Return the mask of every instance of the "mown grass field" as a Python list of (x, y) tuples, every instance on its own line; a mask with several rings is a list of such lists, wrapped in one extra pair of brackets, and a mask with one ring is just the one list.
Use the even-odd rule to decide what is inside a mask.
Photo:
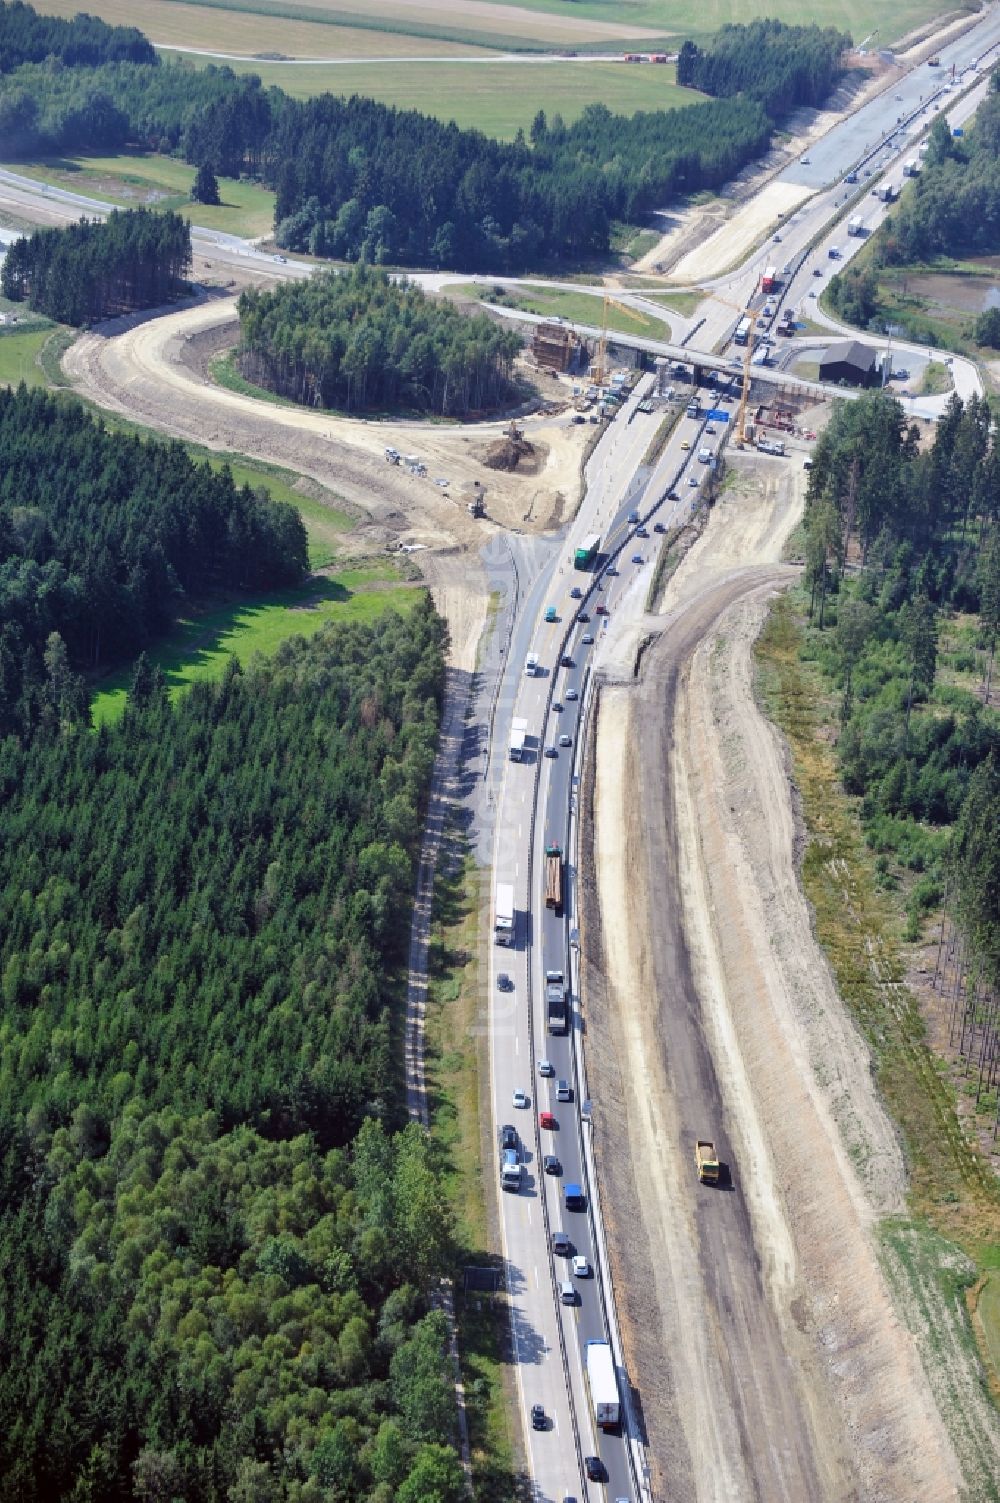
[(51, 336), (55, 326), (48, 323), (25, 330), (0, 330), (0, 387), (16, 386), (23, 380), (28, 387), (48, 386), (46, 374), (38, 362), (41, 351)]
[(274, 196), (270, 191), (250, 182), (219, 178), (221, 205), (216, 207), (191, 202), (190, 193), (196, 169), (177, 159), (135, 150), (108, 157), (53, 158), (29, 163), (10, 163), (16, 170), (37, 180), (110, 202), (125, 209), (143, 206), (164, 210), (173, 210), (199, 225), (249, 237), (267, 234), (273, 227)]
[[(430, 41), (435, 51), (468, 46), (603, 47), (610, 51), (631, 34), (703, 36), (725, 24), (767, 15), (791, 23), (815, 22), (849, 31), (858, 43), (878, 26), (880, 45), (889, 45), (919, 25), (955, 11), (956, 7), (938, 0), (902, 0), (888, 8), (871, 0), (703, 0), (621, 0), (614, 6), (598, 0), (525, 0), (498, 9), (469, 0), (460, 8), (439, 0), (417, 5), (400, 0), (345, 0), (342, 8), (321, 0), (161, 0), (153, 8), (137, 0), (89, 0), (87, 9), (111, 22), (141, 26), (154, 41), (249, 54), (268, 52), (311, 57), (416, 55)], [(76, 0), (39, 0), (40, 11), (69, 16), (79, 8)]]
[[(393, 566), (386, 564), (346, 570), (333, 576), (313, 578), (295, 589), (235, 602), (181, 621), (168, 639), (148, 652), (149, 660), (163, 670), (173, 697), (197, 681), (219, 679), (232, 655), (245, 665), (257, 652), (269, 656), (291, 635), (311, 635), (328, 620), (372, 620), (390, 605), (403, 610), (411, 608), (423, 591), (419, 586), (397, 584), (399, 577)], [(92, 702), (93, 725), (116, 721), (123, 712), (132, 670), (131, 665), (105, 679)]]
[[(501, 306), (600, 328), (603, 315), (603, 300), (597, 295), (534, 284), (517, 288), (497, 285), (468, 283), (450, 285), (444, 290), (451, 295), (482, 300)], [(639, 310), (626, 311), (613, 305), (608, 308), (608, 328), (613, 331), (666, 340), (670, 338), (669, 326), (663, 321)]]
[[(621, 63), (556, 60), (540, 61), (526, 59), (522, 62), (493, 61), (332, 64), (327, 66), (297, 66), (289, 62), (232, 62), (234, 72), (258, 74), (266, 85), (277, 85), (293, 97), (308, 97), (325, 92), (344, 95), (358, 94), (468, 127), (474, 127), (501, 139), (512, 139), (519, 128), (527, 132), (538, 109), (561, 114), (568, 124), (577, 118), (590, 103), (604, 103), (612, 112), (625, 114), (678, 107), (702, 98), (697, 92), (676, 87), (674, 66), (628, 67)], [(191, 59), (205, 67), (210, 59)]]

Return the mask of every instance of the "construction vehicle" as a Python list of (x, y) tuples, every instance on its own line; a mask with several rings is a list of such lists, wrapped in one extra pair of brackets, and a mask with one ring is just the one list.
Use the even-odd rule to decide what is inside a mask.
[(384, 453), (386, 461), (392, 464), (399, 465), (402, 457), (399, 451), (390, 446), (386, 446)]
[(515, 938), (514, 886), (509, 883), (497, 883), (495, 897), (494, 922), (494, 936), (496, 944), (505, 947), (513, 947)]
[[(636, 310), (605, 293), (603, 302), (601, 333), (593, 369), (593, 379), (596, 385), (602, 386), (606, 383), (607, 369), (608, 316), (610, 307), (613, 306), (644, 327), (648, 322), (647, 318)], [(639, 60), (637, 55), (635, 60)]]
[(592, 566), (599, 552), (602, 536), (598, 533), (593, 533), (586, 536), (574, 553), (574, 568), (578, 570), (587, 570)]
[(560, 845), (554, 844), (546, 846), (545, 853), (545, 897), (546, 907), (558, 913), (563, 909), (563, 858)]
[(720, 1176), (720, 1167), (715, 1148), (714, 1143), (709, 1140), (696, 1140), (695, 1157), (699, 1180), (703, 1183), (717, 1184)]
[(527, 720), (520, 717), (515, 717), (512, 722), (509, 746), (509, 754), (512, 761), (519, 762), (523, 760), (526, 748), (527, 728)]
[(617, 1428), (621, 1421), (621, 1407), (613, 1354), (607, 1341), (592, 1340), (585, 1344), (585, 1361), (590, 1392), (596, 1422), (599, 1428), (606, 1430)]

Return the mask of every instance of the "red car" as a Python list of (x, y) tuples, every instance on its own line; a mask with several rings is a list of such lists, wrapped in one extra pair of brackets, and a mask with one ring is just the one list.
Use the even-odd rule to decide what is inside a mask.
[(605, 604), (601, 603), (595, 607), (595, 614), (602, 616), (609, 616), (609, 609)]
[(539, 1120), (541, 1129), (546, 1130), (555, 1130), (557, 1125), (554, 1114), (548, 1111), (541, 1111)]

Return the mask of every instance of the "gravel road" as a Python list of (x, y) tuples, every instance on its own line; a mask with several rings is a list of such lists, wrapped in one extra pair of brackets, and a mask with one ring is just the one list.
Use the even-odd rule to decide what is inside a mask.
[[(630, 1363), (647, 1428), (656, 1498), (676, 1500), (947, 1499), (959, 1496), (959, 1470), (912, 1339), (897, 1316), (879, 1265), (873, 1233), (878, 1216), (904, 1210), (904, 1165), (891, 1125), (875, 1095), (867, 1054), (837, 996), (796, 878), (798, 838), (782, 744), (753, 700), (752, 646), (771, 598), (794, 573), (777, 559), (801, 506), (801, 473), (755, 459), (671, 581), (659, 632), (643, 655), (640, 679), (603, 686), (585, 803), (593, 819), (593, 862), (584, 879), (584, 1001), (600, 1170)], [(693, 1163), (694, 1138), (713, 1137), (732, 1177), (725, 1190), (698, 1186)]]

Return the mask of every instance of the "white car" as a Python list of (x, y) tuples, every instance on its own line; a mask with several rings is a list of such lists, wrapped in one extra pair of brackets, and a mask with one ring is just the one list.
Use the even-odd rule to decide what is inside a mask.
[(530, 1104), (530, 1099), (528, 1093), (519, 1089), (513, 1091), (512, 1103), (515, 1108), (522, 1109), (528, 1108)]
[(564, 748), (572, 746), (572, 737), (567, 733), (562, 733), (559, 737), (559, 745)]
[(593, 635), (589, 633), (585, 633), (581, 639), (582, 645), (592, 645), (594, 641)]
[(546, 1059), (542, 1059), (538, 1061), (538, 1072), (541, 1077), (553, 1077), (555, 1073), (554, 1067), (550, 1061)]
[(587, 1278), (591, 1276), (591, 1269), (588, 1261), (583, 1255), (575, 1255), (572, 1261), (572, 1267), (574, 1275), (581, 1278)]
[(578, 691), (574, 688), (570, 688), (565, 691), (565, 701), (574, 701), (578, 700)]

